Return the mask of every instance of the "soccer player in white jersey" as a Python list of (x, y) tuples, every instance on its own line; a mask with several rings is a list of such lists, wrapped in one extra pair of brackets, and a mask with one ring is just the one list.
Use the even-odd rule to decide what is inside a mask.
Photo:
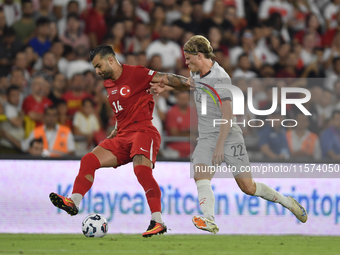
[[(289, 210), (303, 223), (307, 221), (307, 212), (293, 197), (285, 196), (263, 183), (254, 181), (250, 172), (241, 172), (240, 167), (250, 165), (241, 129), (237, 124), (213, 127), (213, 119), (227, 119), (229, 124), (233, 118), (233, 123), (237, 122), (232, 112), (232, 93), (227, 89), (214, 89), (216, 84), (231, 84), (230, 77), (220, 65), (212, 60), (214, 56), (212, 48), (209, 41), (205, 37), (196, 35), (190, 38), (185, 44), (183, 48), (186, 62), (191, 72), (191, 77), (184, 85), (183, 78), (181, 82), (173, 82), (167, 77), (156, 83), (150, 83), (156, 94), (158, 94), (165, 90), (194, 90), (195, 101), (198, 113), (198, 123), (199, 136), (197, 145), (192, 156), (193, 165), (195, 169), (219, 165), (224, 161), (231, 166), (235, 166), (238, 171), (233, 173), (236, 181), (241, 190), (246, 194), (259, 197), (280, 204)], [(211, 180), (214, 174), (209, 171), (194, 171), (194, 179), (197, 187), (200, 206), (204, 216), (194, 216), (192, 219), (194, 225), (199, 229), (211, 232), (215, 234), (220, 230), (215, 222), (214, 209), (215, 200), (211, 184)], [(207, 115), (201, 115), (201, 87), (205, 85), (205, 89), (210, 88), (218, 93), (222, 102), (216, 106), (211, 98), (207, 97)]]

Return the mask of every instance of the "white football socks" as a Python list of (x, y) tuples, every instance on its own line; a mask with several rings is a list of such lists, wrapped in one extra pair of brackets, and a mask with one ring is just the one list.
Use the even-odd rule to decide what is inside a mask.
[(254, 195), (255, 196), (257, 196), (272, 202), (279, 203), (285, 207), (288, 208), (292, 207), (290, 199), (287, 197), (278, 192), (265, 184), (260, 182), (255, 182), (256, 186), (256, 191)]
[(158, 223), (163, 223), (161, 215), (161, 212), (154, 212), (153, 214), (152, 212), (151, 219), (152, 220), (153, 220), (157, 222)]
[(70, 198), (74, 203), (76, 206), (78, 210), (79, 208), (80, 202), (82, 201), (83, 197), (81, 194), (77, 193), (73, 193)]
[(214, 212), (215, 199), (213, 191), (211, 185), (211, 181), (207, 179), (204, 179), (196, 181), (196, 184), (198, 192), (198, 196), (200, 207), (203, 213), (205, 218), (207, 218), (213, 221), (215, 221)]

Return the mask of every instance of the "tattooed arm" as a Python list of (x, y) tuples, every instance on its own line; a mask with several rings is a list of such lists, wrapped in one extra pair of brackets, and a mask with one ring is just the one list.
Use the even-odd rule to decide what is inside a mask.
[(190, 90), (190, 86), (189, 79), (183, 76), (178, 75), (169, 73), (165, 73), (157, 72), (154, 76), (152, 80), (152, 83), (156, 84), (160, 84), (165, 86), (172, 87), (174, 91), (175, 90)]
[(154, 76), (150, 84), (153, 91), (158, 95), (164, 91), (178, 90), (182, 90), (180, 91), (195, 89), (194, 83), (192, 79), (191, 78), (189, 79), (185, 77), (173, 74), (157, 72)]

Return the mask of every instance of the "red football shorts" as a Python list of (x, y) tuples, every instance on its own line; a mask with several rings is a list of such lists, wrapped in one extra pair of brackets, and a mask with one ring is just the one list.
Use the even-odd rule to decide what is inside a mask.
[(132, 161), (133, 156), (138, 155), (143, 155), (155, 164), (156, 159), (160, 146), (161, 138), (159, 133), (155, 127), (153, 126), (151, 121), (145, 121), (141, 122), (138, 122), (128, 126), (123, 130), (118, 132), (114, 138), (110, 139), (106, 139), (98, 145), (110, 151), (117, 157), (117, 167), (128, 163)]

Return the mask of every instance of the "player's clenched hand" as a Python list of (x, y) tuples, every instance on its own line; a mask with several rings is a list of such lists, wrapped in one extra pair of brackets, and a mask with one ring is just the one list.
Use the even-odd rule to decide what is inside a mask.
[(217, 146), (215, 149), (213, 156), (212, 161), (213, 166), (220, 165), (221, 165), (224, 160), (224, 150), (223, 146)]
[(118, 130), (116, 129), (115, 128), (107, 138), (109, 139), (114, 138), (117, 134)]
[(158, 95), (164, 91), (165, 89), (164, 77), (162, 77), (159, 82), (152, 82), (150, 83), (151, 87), (151, 89), (155, 92), (153, 93), (157, 93), (155, 94)]
[(186, 85), (191, 88), (189, 89), (191, 90), (195, 90), (196, 88), (194, 80), (191, 76), (185, 84)]

